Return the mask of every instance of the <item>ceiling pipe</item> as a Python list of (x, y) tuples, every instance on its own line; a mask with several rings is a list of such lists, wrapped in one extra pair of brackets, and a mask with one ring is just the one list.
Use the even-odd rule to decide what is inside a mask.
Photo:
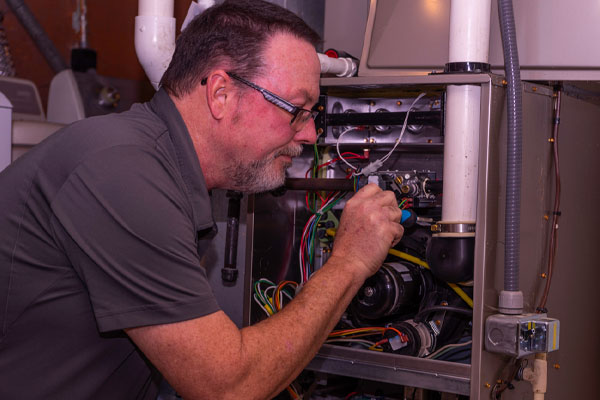
[[(138, 15), (135, 19), (135, 48), (138, 59), (155, 90), (159, 88), (160, 81), (170, 62), (175, 49), (175, 20), (173, 16), (174, 0), (139, 0), (138, 7)], [(348, 77), (356, 75), (357, 69), (356, 61), (350, 58), (332, 58), (322, 54), (318, 54), (321, 67), (321, 74), (329, 73), (341, 77)], [(182, 25), (183, 31), (193, 18), (208, 8), (214, 5), (214, 0), (198, 0), (198, 2), (191, 2), (187, 15)]]

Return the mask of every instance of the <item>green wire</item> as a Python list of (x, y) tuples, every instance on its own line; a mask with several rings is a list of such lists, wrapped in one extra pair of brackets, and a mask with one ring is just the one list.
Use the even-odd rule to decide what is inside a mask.
[(313, 250), (309, 256), (309, 262), (312, 266), (313, 261), (313, 257), (315, 253), (315, 245), (316, 241), (314, 239), (316, 236), (316, 232), (318, 225), (319, 222), (322, 216), (328, 212), (344, 197), (345, 197), (345, 194), (339, 197), (330, 204), (324, 208), (318, 216), (313, 226), (313, 231), (311, 237), (311, 243), (308, 244), (313, 248)]

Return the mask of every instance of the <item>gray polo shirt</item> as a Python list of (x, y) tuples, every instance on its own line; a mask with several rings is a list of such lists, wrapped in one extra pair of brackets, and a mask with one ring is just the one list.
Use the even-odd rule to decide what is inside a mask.
[(155, 398), (160, 376), (123, 332), (124, 328), (176, 322), (206, 315), (219, 309), (208, 283), (205, 270), (200, 264), (204, 236), (212, 231), (214, 226), (207, 189), (189, 134), (181, 117), (168, 95), (161, 89), (149, 103), (136, 105), (124, 113), (86, 119), (60, 130), (0, 173), (0, 399), (122, 399)]

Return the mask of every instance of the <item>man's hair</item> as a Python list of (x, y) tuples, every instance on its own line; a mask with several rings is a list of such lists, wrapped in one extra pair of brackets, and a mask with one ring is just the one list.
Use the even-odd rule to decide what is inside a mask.
[(290, 34), (315, 46), (321, 41), (320, 36), (295, 14), (279, 6), (260, 0), (226, 0), (224, 3), (211, 7), (195, 18), (178, 37), (175, 51), (169, 66), (161, 79), (161, 85), (168, 93), (177, 97), (190, 93), (202, 79), (206, 77), (211, 70), (217, 67), (222, 67), (249, 79), (258, 76), (263, 65), (263, 54), (267, 41), (276, 33)]

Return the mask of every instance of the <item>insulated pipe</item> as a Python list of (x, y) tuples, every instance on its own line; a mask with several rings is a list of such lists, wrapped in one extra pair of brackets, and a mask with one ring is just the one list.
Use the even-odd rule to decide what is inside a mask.
[(23, 26), (29, 34), (38, 48), (49, 64), (55, 73), (68, 69), (68, 66), (54, 45), (29, 9), (24, 3), (23, 0), (6, 0), (7, 5), (10, 7)]
[(172, 57), (175, 47), (175, 19), (173, 16), (173, 8), (174, 0), (139, 0), (138, 7), (138, 15), (135, 19), (135, 47), (137, 56), (145, 72), (154, 88), (158, 90), (160, 80), (168, 66)]
[(319, 60), (321, 65), (321, 74), (329, 73), (334, 74), (339, 77), (351, 77), (356, 75), (357, 70), (357, 66), (356, 61), (351, 58), (344, 57), (334, 58), (328, 56), (324, 54), (318, 53)]
[(500, 311), (507, 313), (518, 313), (522, 312), (523, 303), (522, 294), (519, 290), (520, 220), (521, 180), (522, 158), (522, 92), (518, 55), (515, 24), (511, 0), (498, 0), (501, 34), (504, 53), (505, 74), (507, 82), (507, 113), (508, 117), (506, 194), (505, 219), (505, 251), (504, 290), (500, 295)]

